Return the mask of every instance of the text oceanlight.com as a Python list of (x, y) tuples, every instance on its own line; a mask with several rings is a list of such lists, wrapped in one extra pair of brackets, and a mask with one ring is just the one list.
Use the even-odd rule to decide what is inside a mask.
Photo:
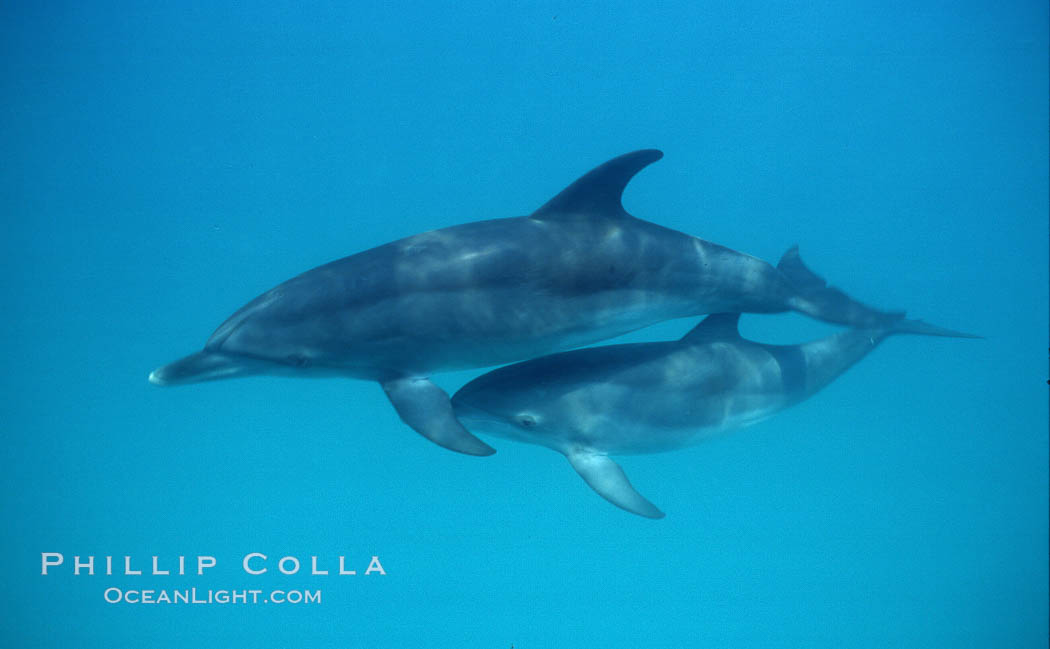
[(321, 590), (278, 590), (265, 591), (257, 589), (233, 589), (227, 590), (199, 589), (195, 587), (183, 589), (123, 589), (112, 587), (105, 589), (103, 596), (107, 603), (146, 604), (320, 604), (322, 597)]

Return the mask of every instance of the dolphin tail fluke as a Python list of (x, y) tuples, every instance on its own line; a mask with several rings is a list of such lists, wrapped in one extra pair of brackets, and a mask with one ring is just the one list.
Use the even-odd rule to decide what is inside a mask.
[(582, 451), (567, 454), (568, 461), (593, 490), (611, 503), (627, 511), (647, 518), (658, 519), (666, 516), (658, 508), (638, 493), (630, 483), (622, 468), (607, 456)]
[(933, 336), (963, 338), (976, 339), (983, 339), (983, 336), (956, 331), (929, 324), (920, 320), (902, 319), (894, 323), (891, 328), (889, 333), (894, 334), (912, 334)]
[(841, 290), (827, 285), (826, 281), (808, 268), (802, 261), (797, 245), (789, 249), (783, 256), (776, 267), (797, 290), (797, 295), (791, 300), (791, 306), (798, 311), (822, 320), (855, 327), (878, 327), (885, 326), (904, 317), (904, 312), (883, 312), (868, 306), (855, 300)]
[(443, 390), (425, 378), (413, 377), (406, 377), (383, 382), (382, 386), (387, 395), (403, 422), (428, 439), (445, 448), (468, 455), (485, 456), (496, 453), (494, 449), (467, 431), (454, 416), (449, 397)]

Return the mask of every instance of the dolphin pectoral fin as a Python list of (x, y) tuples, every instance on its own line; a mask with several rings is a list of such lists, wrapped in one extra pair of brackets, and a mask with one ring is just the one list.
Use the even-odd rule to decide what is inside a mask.
[(607, 456), (583, 451), (566, 454), (570, 463), (591, 488), (611, 503), (629, 512), (653, 519), (662, 518), (666, 515), (636, 491), (630, 483), (622, 468)]
[(469, 455), (484, 456), (494, 454), (495, 450), (467, 431), (454, 416), (449, 397), (443, 390), (425, 378), (409, 377), (382, 382), (382, 386), (392, 404), (403, 422), (428, 439), (448, 449)]

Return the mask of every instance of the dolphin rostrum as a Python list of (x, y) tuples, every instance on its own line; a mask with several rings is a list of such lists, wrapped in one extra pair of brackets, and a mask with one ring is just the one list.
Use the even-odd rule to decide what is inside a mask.
[(662, 518), (663, 513), (634, 489), (621, 468), (608, 455), (655, 453), (695, 444), (715, 434), (755, 423), (813, 395), (866, 355), (888, 335), (903, 333), (956, 337), (977, 337), (902, 318), (882, 327), (852, 329), (801, 345), (780, 346), (757, 343), (740, 338), (737, 327), (740, 313), (711, 314), (679, 341), (601, 346), (552, 355), (500, 368), (478, 377), (459, 390), (451, 399), (456, 415), (469, 430), (548, 447), (565, 455), (575, 470), (600, 495), (622, 509), (650, 518)]
[(220, 325), (199, 352), (159, 368), (150, 374), (152, 384), (167, 385), (256, 374), (333, 375), (379, 381), (404, 423), (441, 446), (467, 454), (486, 455), (495, 452), (456, 421), (447, 394), (428, 380), (430, 373), (503, 364), (589, 344), (668, 319), (725, 311), (764, 312), (798, 311), (823, 320), (857, 326), (890, 322), (903, 314), (877, 312), (817, 280), (800, 263), (775, 268), (762, 260), (630, 216), (621, 205), (622, 192), (633, 175), (663, 156), (658, 150), (642, 150), (617, 157), (587, 173), (529, 216), (474, 222), (419, 234), (328, 263), (286, 281), (249, 302)]

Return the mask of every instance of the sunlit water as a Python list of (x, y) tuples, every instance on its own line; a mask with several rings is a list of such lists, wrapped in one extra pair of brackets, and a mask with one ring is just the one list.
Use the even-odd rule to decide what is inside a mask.
[[(1, 644), (14, 647), (134, 646), (415, 647), (1045, 647), (1047, 635), (1047, 96), (1047, 4), (990, 5), (839, 4), (805, 8), (793, 3), (652, 8), (649, 3), (436, 6), (172, 5), (3, 6), (0, 10), (3, 294), (3, 496)], [(473, 220), (529, 213), (587, 169), (619, 153), (658, 146), (667, 156), (631, 182), (624, 203), (637, 216), (773, 261), (794, 242), (811, 268), (868, 303), (988, 337), (984, 340), (894, 337), (815, 398), (753, 427), (674, 453), (623, 458), (630, 480), (668, 515), (658, 522), (631, 516), (597, 497), (557, 453), (490, 437), (499, 453), (483, 459), (445, 452), (402, 425), (376, 384), (335, 379), (251, 378), (161, 389), (146, 382), (152, 368), (198, 349), (222, 319), (262, 291), (312, 266), (413, 233)], [(109, 589), (320, 589), (324, 601), (307, 605), (140, 605), (104, 602)], [(73, 555), (132, 555), (137, 567), (213, 555), (219, 564), (201, 576), (73, 576)], [(834, 330), (802, 316), (744, 316), (743, 335), (767, 342), (798, 343)], [(676, 339), (696, 322), (679, 320), (640, 331), (625, 340)], [(268, 555), (268, 574), (245, 574), (240, 560), (251, 551)], [(41, 576), (42, 552), (64, 552), (66, 565)], [(304, 563), (297, 576), (280, 575), (276, 560), (291, 554)], [(481, 371), (436, 376), (452, 392)], [(375, 554), (387, 574), (363, 574)], [(358, 575), (336, 576), (339, 555)], [(328, 576), (307, 574), (314, 554)]]

